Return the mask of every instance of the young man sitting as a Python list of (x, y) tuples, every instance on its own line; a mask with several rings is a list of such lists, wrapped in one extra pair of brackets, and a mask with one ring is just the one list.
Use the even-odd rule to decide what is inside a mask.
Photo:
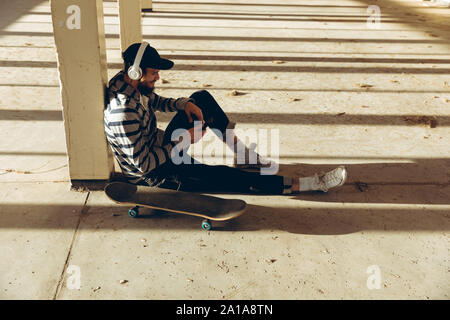
[[(287, 194), (318, 190), (326, 192), (330, 189), (344, 185), (347, 175), (346, 169), (341, 166), (326, 173), (309, 177), (287, 177), (276, 175), (263, 175), (257, 172), (249, 172), (239, 168), (222, 165), (205, 165), (191, 158), (179, 164), (173, 159), (183, 153), (184, 160), (188, 157), (183, 146), (197, 142), (203, 135), (207, 127), (211, 128), (234, 153), (244, 149), (245, 166), (251, 165), (255, 167), (274, 166), (273, 162), (268, 161), (247, 147), (234, 133), (234, 123), (229, 120), (227, 116), (209, 92), (203, 90), (195, 92), (188, 98), (165, 98), (154, 93), (155, 83), (159, 78), (159, 71), (173, 68), (174, 62), (161, 58), (156, 49), (144, 42), (132, 44), (123, 53), (124, 69), (115, 75), (109, 82), (108, 96), (109, 102), (104, 112), (104, 125), (107, 139), (121, 168), (123, 173), (130, 183), (188, 191), (256, 192), (272, 194)], [(167, 112), (177, 112), (164, 132), (157, 128), (156, 111)], [(173, 134), (178, 129), (185, 129), (187, 134), (183, 138), (189, 137), (191, 141), (173, 140)], [(247, 162), (251, 159), (257, 159), (254, 164)]]

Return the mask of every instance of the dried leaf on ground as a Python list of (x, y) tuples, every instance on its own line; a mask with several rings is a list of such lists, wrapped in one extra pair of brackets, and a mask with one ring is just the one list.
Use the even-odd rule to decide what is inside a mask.
[(235, 90), (232, 90), (230, 93), (231, 96), (237, 96), (244, 95), (247, 93)]
[(363, 182), (357, 181), (356, 183), (355, 181), (355, 186), (360, 192), (364, 192), (368, 190), (369, 188), (368, 184)]
[(425, 125), (430, 127), (431, 128), (435, 128), (437, 125), (437, 121), (436, 117), (432, 116), (404, 116), (403, 119), (405, 121), (408, 123), (415, 125)]
[(361, 83), (359, 83), (357, 84), (355, 85), (361, 88), (365, 88), (368, 89), (373, 87), (373, 85)]

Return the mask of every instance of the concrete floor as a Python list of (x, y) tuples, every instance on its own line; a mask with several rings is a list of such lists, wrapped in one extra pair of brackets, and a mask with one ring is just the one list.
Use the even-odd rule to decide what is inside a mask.
[[(0, 18), (0, 257), (0, 299), (414, 299), (448, 299), (450, 294), (449, 233), (450, 186), (449, 134), (450, 116), (450, 9), (412, 0), (379, 0), (382, 16), (380, 29), (366, 28), (367, 8), (373, 1), (356, 0), (274, 1), (210, 1), (206, 4), (171, 4), (154, 0), (154, 12), (145, 14), (143, 21), (144, 38), (176, 63), (175, 69), (160, 74), (169, 83), (159, 84), (158, 93), (165, 96), (186, 96), (197, 90), (207, 88), (241, 129), (254, 128), (278, 129), (280, 137), (280, 175), (305, 175), (346, 163), (350, 178), (345, 186), (328, 194), (307, 193), (294, 196), (238, 196), (250, 204), (247, 213), (230, 223), (217, 225), (217, 231), (202, 232), (197, 218), (165, 214), (139, 219), (128, 218), (126, 208), (114, 204), (101, 192), (70, 192), (51, 19), (48, 1), (24, 0), (1, 4)], [(104, 2), (110, 77), (120, 66), (117, 10), (115, 2)], [(435, 117), (438, 125), (421, 124), (417, 116)], [(80, 289), (73, 288), (74, 268), (81, 272)], [(379, 274), (379, 289), (370, 289), (371, 280)], [(171, 115), (161, 114), (160, 124), (163, 129)], [(233, 89), (245, 93), (238, 96), (229, 95)]]

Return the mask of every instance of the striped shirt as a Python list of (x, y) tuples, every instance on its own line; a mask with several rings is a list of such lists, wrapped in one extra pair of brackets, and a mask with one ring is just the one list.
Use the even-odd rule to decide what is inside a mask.
[(172, 112), (184, 110), (186, 103), (193, 100), (189, 98), (166, 98), (153, 93), (148, 96), (142, 95), (130, 85), (124, 81), (124, 72), (122, 70), (109, 81), (107, 108), (104, 111), (104, 128), (108, 142), (126, 178), (133, 183), (137, 183), (143, 180), (151, 171), (160, 166), (168, 160), (172, 149), (175, 144), (174, 142), (162, 146), (164, 132), (157, 128), (155, 111)]

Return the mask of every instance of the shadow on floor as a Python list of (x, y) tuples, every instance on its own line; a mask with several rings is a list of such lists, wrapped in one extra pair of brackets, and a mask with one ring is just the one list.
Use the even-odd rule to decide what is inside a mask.
[[(440, 31), (439, 30), (440, 35), (450, 41), (450, 25), (448, 19), (445, 15), (449, 8), (429, 7), (425, 6), (421, 1), (417, 1), (417, 6), (409, 6), (407, 2), (387, 0), (379, 0), (375, 3), (371, 0), (356, 0), (367, 8), (370, 6), (375, 4), (380, 7), (381, 13), (388, 14), (397, 18), (404, 19), (403, 22), (417, 29), (422, 30), (429, 28), (439, 27)], [(436, 11), (442, 12), (442, 14), (435, 14)]]
[[(318, 208), (305, 206), (301, 208), (285, 208), (281, 206), (272, 207), (255, 205), (248, 205), (247, 211), (241, 216), (228, 222), (213, 222), (213, 232), (225, 231), (230, 232), (257, 231), (267, 230), (273, 232), (288, 232), (297, 234), (320, 235), (340, 235), (358, 232), (387, 231), (422, 232), (426, 231), (441, 232), (448, 232), (450, 229), (449, 210), (428, 210), (420, 208), (398, 209), (394, 207), (340, 208)], [(201, 228), (201, 218), (170, 213), (159, 213), (133, 219), (127, 215), (128, 207), (111, 204), (100, 206), (89, 206), (81, 213), (80, 206), (48, 205), (1, 205), (0, 210), (0, 229), (75, 229), (79, 225), (79, 230), (110, 230), (118, 232), (137, 230), (152, 232), (156, 230), (197, 230), (204, 233)]]
[[(415, 159), (413, 163), (378, 163), (344, 164), (348, 172), (348, 177), (345, 186), (325, 193), (319, 192), (305, 192), (299, 194), (283, 196), (291, 199), (320, 203), (363, 204), (369, 207), (373, 204), (412, 205), (450, 205), (450, 174), (448, 170), (450, 166), (450, 159), (446, 158), (439, 159)], [(299, 164), (280, 165), (278, 175), (294, 177), (311, 176), (317, 173), (326, 172), (342, 164), (340, 163), (323, 165), (298, 163)], [(239, 197), (239, 193), (232, 192), (204, 190), (203, 192), (210, 194), (233, 194)], [(270, 195), (249, 194), (255, 197), (261, 197), (266, 198)], [(124, 181), (119, 173), (115, 180)], [(305, 204), (299, 204), (302, 208)]]
[(14, 1), (2, 1), (0, 4), (0, 30), (3, 30), (10, 25), (15, 22), (23, 16), (29, 13), (35, 7), (39, 5), (43, 5), (47, 2), (43, 0), (28, 0), (26, 1), (20, 1), (22, 2)]
[[(389, 115), (359, 114), (333, 113), (270, 113), (270, 124), (296, 124), (319, 125), (377, 125), (404, 126), (413, 127), (414, 125), (425, 127), (438, 127), (450, 126), (450, 117), (445, 115), (431, 116), (427, 116), (416, 114), (395, 114)], [(24, 109), (18, 110), (4, 109), (0, 109), (0, 120), (15, 120), (38, 121), (63, 121), (63, 115), (61, 110), (34, 110)], [(267, 123), (269, 114), (265, 113), (227, 112), (227, 115), (231, 120), (241, 124), (258, 124)], [(175, 116), (171, 113), (165, 114), (161, 112), (157, 113), (159, 121), (169, 121)]]
[[(399, 231), (410, 232), (425, 231), (446, 232), (450, 230), (450, 213), (447, 206), (450, 202), (450, 188), (447, 180), (448, 170), (449, 159), (419, 160), (415, 163), (399, 163), (353, 164), (347, 165), (349, 172), (349, 182), (343, 187), (327, 193), (311, 192), (297, 195), (275, 196), (268, 206), (268, 195), (234, 196), (246, 199), (248, 203), (246, 213), (234, 220), (212, 224), (216, 232), (225, 231), (231, 232), (268, 230), (273, 232), (282, 231), (299, 234), (324, 235), (337, 235), (365, 231)], [(201, 218), (162, 212), (146, 216), (151, 210), (141, 210), (141, 218), (133, 219), (128, 216), (127, 212), (129, 208), (112, 203), (97, 205), (91, 198), (86, 205), (26, 204), (0, 204), (0, 228), (45, 229), (72, 229), (79, 225), (81, 229), (110, 229), (118, 232), (130, 230), (197, 230), (201, 232)], [(301, 172), (306, 174), (335, 167), (338, 164), (328, 165), (315, 165), (296, 164), (281, 167), (281, 172)], [(356, 188), (355, 183), (360, 177), (367, 183), (366, 187)], [(439, 182), (434, 179), (440, 179), (445, 182)], [(284, 196), (288, 202), (283, 201)]]

